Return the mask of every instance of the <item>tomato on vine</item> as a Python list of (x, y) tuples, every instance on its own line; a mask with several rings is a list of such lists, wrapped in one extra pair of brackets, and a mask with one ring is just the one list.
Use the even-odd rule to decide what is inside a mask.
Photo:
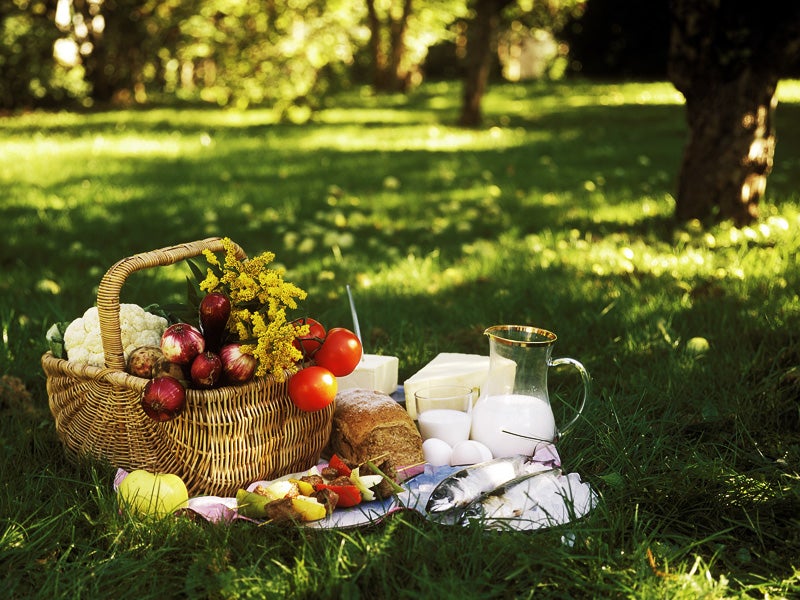
[(309, 317), (304, 317), (293, 320), (292, 324), (296, 326), (309, 325), (309, 334), (294, 339), (293, 344), (303, 355), (303, 361), (312, 358), (322, 344), (326, 336), (326, 328), (318, 321)]
[(356, 335), (346, 328), (336, 327), (330, 329), (321, 346), (316, 352), (314, 359), (317, 365), (325, 367), (337, 377), (348, 375), (354, 371), (362, 357), (362, 344)]

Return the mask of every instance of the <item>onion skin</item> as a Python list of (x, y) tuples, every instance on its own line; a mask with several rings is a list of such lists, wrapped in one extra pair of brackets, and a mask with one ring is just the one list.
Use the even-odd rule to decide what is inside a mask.
[(161, 422), (168, 421), (178, 416), (185, 409), (186, 399), (185, 387), (176, 379), (169, 376), (160, 376), (147, 382), (141, 401), (142, 408), (149, 418)]
[(202, 334), (198, 329), (187, 323), (179, 323), (171, 325), (167, 328), (162, 336), (160, 347), (165, 358), (171, 362), (186, 365), (191, 364), (195, 357), (205, 350), (205, 340)]
[(220, 350), (226, 330), (227, 323), (231, 313), (231, 303), (228, 297), (222, 293), (218, 292), (210, 292), (202, 300), (199, 307), (199, 318), (200, 328), (205, 338), (208, 349), (216, 352)]
[(223, 378), (225, 382), (236, 384), (245, 383), (253, 378), (258, 363), (253, 355), (241, 353), (241, 343), (235, 342), (223, 346), (220, 352), (220, 356), (222, 363)]
[(200, 354), (193, 360), (190, 372), (191, 380), (196, 387), (207, 389), (215, 387), (219, 379), (222, 372), (222, 361), (218, 355), (209, 351)]

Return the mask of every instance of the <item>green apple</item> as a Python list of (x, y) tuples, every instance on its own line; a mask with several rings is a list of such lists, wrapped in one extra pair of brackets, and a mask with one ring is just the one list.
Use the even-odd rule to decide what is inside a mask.
[(179, 476), (172, 474), (156, 474), (143, 470), (134, 470), (123, 479), (118, 488), (118, 493), (121, 504), (133, 513), (158, 517), (162, 517), (173, 513), (176, 509), (187, 507), (188, 497), (188, 492), (185, 484)]
[(686, 351), (693, 356), (700, 357), (708, 353), (710, 345), (707, 339), (703, 337), (693, 337), (686, 342)]

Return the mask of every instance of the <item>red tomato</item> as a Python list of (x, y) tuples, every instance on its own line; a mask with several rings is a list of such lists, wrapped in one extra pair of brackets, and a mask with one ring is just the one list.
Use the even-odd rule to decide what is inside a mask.
[(311, 358), (322, 344), (326, 334), (325, 327), (318, 321), (312, 318), (304, 317), (292, 321), (292, 324), (296, 326), (309, 325), (309, 334), (306, 336), (298, 337), (293, 341), (293, 345), (302, 352), (304, 359)]
[(299, 409), (309, 412), (320, 410), (328, 406), (335, 398), (338, 386), (335, 376), (327, 369), (320, 366), (310, 366), (300, 370), (288, 379), (288, 393), (291, 400)]
[(323, 343), (314, 356), (317, 365), (325, 367), (338, 377), (350, 375), (361, 360), (362, 352), (362, 345), (357, 336), (348, 329), (337, 327), (329, 330)]

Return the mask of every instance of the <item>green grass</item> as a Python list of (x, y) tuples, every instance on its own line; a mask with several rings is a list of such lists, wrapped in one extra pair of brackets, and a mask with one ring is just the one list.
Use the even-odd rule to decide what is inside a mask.
[[(751, 228), (675, 226), (672, 193), (686, 133), (682, 101), (669, 84), (573, 84), (496, 85), (485, 100), (486, 129), (457, 129), (459, 88), (431, 83), (409, 97), (373, 97), (358, 91), (336, 98), (306, 126), (276, 124), (269, 111), (232, 112), (170, 108), (85, 114), (28, 114), (0, 120), (0, 214), (4, 236), (0, 251), (0, 373), (22, 380), (29, 394), (0, 389), (0, 572), (6, 597), (165, 597), (260, 598), (266, 595), (321, 598), (452, 597), (782, 598), (800, 593), (800, 341), (800, 236), (800, 83), (781, 84), (776, 162), (758, 224)], [(584, 417), (560, 446), (565, 467), (584, 476), (601, 493), (601, 504), (587, 519), (563, 529), (518, 535), (441, 528), (402, 513), (375, 530), (330, 532), (282, 531), (244, 524), (216, 526), (188, 521), (144, 523), (118, 513), (108, 465), (68, 463), (55, 433), (39, 362), (49, 324), (76, 317), (95, 301), (96, 288), (105, 270), (121, 257), (211, 235), (229, 235), (252, 254), (271, 249), (288, 271), (287, 278), (309, 291), (303, 310), (327, 323), (351, 324), (344, 285), (352, 284), (368, 352), (399, 355), (403, 380), (440, 351), (489, 352), (483, 328), (497, 323), (530, 323), (556, 331), (556, 355), (581, 359), (594, 378), (594, 393)], [(185, 267), (136, 272), (125, 284), (122, 300), (144, 303), (182, 300)], [(552, 393), (569, 401), (575, 377), (556, 371), (551, 378)], [(710, 353), (698, 357), (686, 347), (692, 336), (709, 340)]]

